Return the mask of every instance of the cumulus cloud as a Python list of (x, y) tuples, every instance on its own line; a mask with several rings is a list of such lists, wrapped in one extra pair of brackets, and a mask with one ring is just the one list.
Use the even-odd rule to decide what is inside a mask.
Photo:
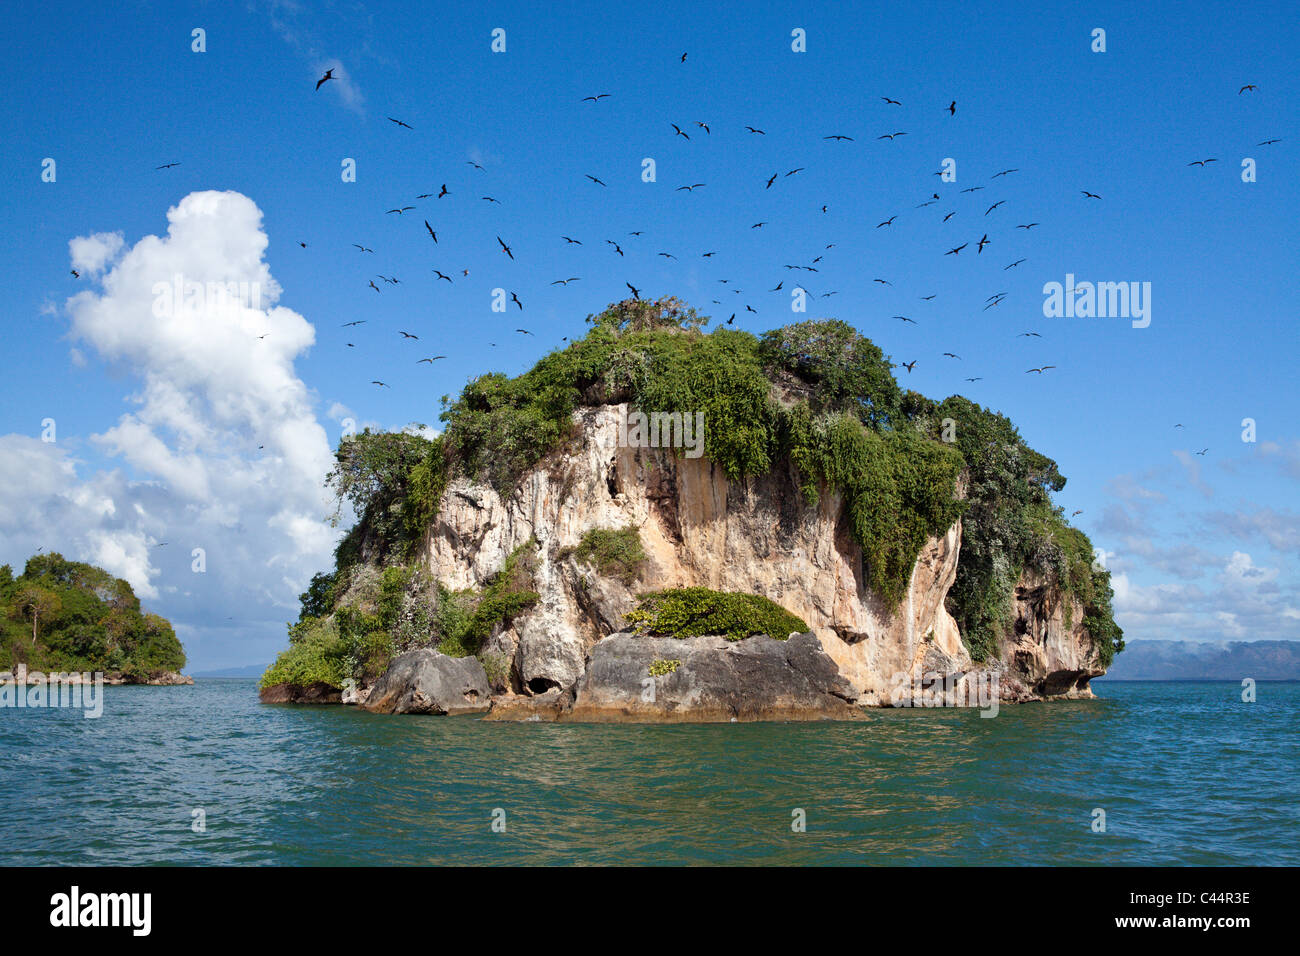
[(114, 467), (93, 469), (66, 447), (23, 436), (0, 436), (0, 535), (7, 560), (19, 560), (41, 548), (96, 563), (124, 578), (157, 609), (206, 645), (199, 657), (218, 663), (247, 661), (250, 655), (216, 648), (212, 622), (231, 620), (249, 637), (249, 622), (276, 623), (252, 659), (265, 661), (310, 574), (328, 567), (336, 534), (323, 519), (333, 510), (322, 481), (332, 462), (331, 445), (314, 412), (315, 398), (296, 373), (293, 361), (314, 343), (314, 329), (303, 316), (278, 303), (282, 292), (262, 256), (268, 244), (256, 203), (237, 192), (193, 192), (168, 211), (166, 235), (144, 237), (128, 248), (118, 233), (76, 238), (69, 245), (70, 257), (96, 276), (95, 286), (66, 301), (71, 339), (124, 371), (138, 384), (115, 423), (79, 447), (101, 451)]
[(124, 237), (121, 232), (114, 233), (97, 233), (87, 237), (77, 237), (69, 241), (69, 251), (72, 267), (82, 273), (93, 274), (101, 272), (109, 262), (115, 258), (124, 244)]

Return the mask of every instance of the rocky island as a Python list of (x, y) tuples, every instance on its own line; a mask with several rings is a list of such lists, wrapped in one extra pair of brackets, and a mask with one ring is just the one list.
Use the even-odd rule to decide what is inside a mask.
[(134, 684), (167, 685), (193, 684), (193, 679), (180, 673), (187, 659), (170, 623), (159, 615), (144, 612), (130, 584), (99, 567), (69, 560), (54, 552), (31, 557), (17, 578), (9, 565), (0, 566), (0, 607), (7, 611), (0, 625), (0, 683), (40, 684), (57, 675), (66, 682), (80, 683), (93, 674), (109, 685)]
[(284, 652), (261, 679), (264, 702), (352, 703), (380, 713), (485, 713), (488, 719), (683, 721), (852, 718), (868, 706), (908, 706), (937, 690), (943, 703), (975, 702), (977, 687), (1007, 702), (1086, 697), (1124, 642), (1112, 614), (1109, 574), (1095, 563), (1091, 544), (1050, 500), (1066, 483), (1052, 460), (1028, 447), (1010, 421), (957, 395), (938, 402), (899, 387), (887, 356), (847, 324), (833, 320), (800, 322), (757, 336), (723, 327), (706, 333), (706, 320), (676, 299), (626, 300), (589, 319), (590, 331), (515, 379), (492, 373), (472, 380), (454, 401), (443, 398), (443, 432), (433, 441), (413, 434), (364, 432), (341, 441), (329, 481), (357, 519), (337, 548), (335, 569), (313, 578)]

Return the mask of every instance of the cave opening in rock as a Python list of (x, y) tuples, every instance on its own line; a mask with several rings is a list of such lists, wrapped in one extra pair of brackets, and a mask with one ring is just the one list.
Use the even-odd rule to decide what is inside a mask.
[(558, 682), (548, 678), (542, 677), (536, 677), (529, 680), (527, 685), (530, 692), (534, 695), (540, 695), (552, 689), (560, 686)]

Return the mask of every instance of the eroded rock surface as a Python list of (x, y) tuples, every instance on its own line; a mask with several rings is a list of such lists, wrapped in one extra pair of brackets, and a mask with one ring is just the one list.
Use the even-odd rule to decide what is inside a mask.
[[(563, 719), (577, 721), (707, 721), (848, 718), (855, 714), (856, 693), (812, 633), (795, 635), (784, 641), (758, 635), (734, 642), (718, 637), (671, 638), (618, 633), (597, 643), (571, 709)], [(663, 672), (652, 675), (656, 661)]]
[(400, 655), (393, 660), (388, 670), (371, 688), (362, 708), (377, 713), (457, 714), (487, 711), (490, 703), (490, 689), (485, 671), (479, 661), (474, 657), (454, 658), (429, 648), (420, 648)]

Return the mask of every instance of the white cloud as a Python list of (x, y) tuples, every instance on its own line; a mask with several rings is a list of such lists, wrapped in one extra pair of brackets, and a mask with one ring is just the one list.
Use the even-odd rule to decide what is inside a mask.
[(123, 233), (97, 233), (87, 237), (77, 237), (69, 241), (69, 251), (72, 268), (84, 274), (96, 274), (102, 271), (119, 253), (124, 243)]
[[(333, 508), (322, 482), (332, 462), (331, 446), (314, 412), (314, 397), (295, 371), (294, 362), (314, 341), (314, 330), (304, 317), (278, 303), (282, 292), (262, 256), (268, 244), (257, 205), (240, 193), (208, 191), (189, 194), (169, 211), (166, 236), (146, 236), (127, 249), (101, 234), (72, 240), (69, 253), (91, 273), (98, 262), (106, 271), (66, 304), (73, 339), (126, 372), (139, 386), (114, 424), (90, 440), (120, 466), (92, 471), (69, 451), (65, 435), (58, 446), (20, 435), (0, 436), (0, 534), (5, 560), (20, 561), (40, 548), (97, 564), (128, 580), (142, 598), (162, 602), (150, 606), (198, 639), (217, 621), (275, 623), (260, 638), (272, 648), (283, 640), (282, 622), (293, 615), (297, 596), (311, 574), (329, 567), (336, 534), (324, 520)], [(245, 283), (243, 296), (208, 295), (208, 283)], [(250, 657), (209, 646), (202, 657), (219, 664)], [(161, 309), (177, 278), (192, 290)], [(193, 573), (193, 549), (203, 549), (207, 572)], [(270, 650), (260, 646), (253, 659), (268, 659)]]

